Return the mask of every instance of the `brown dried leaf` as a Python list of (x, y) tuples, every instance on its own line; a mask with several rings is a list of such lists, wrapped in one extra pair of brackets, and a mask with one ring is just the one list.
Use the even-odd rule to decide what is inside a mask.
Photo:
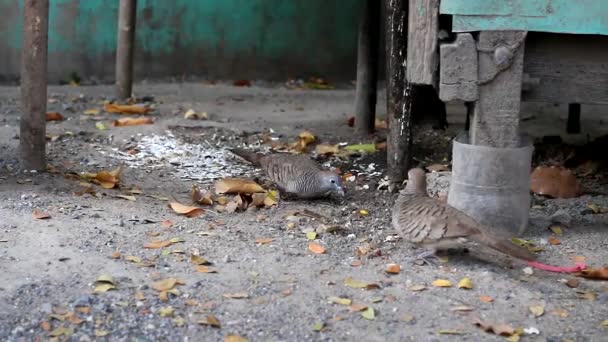
[(256, 238), (255, 241), (255, 243), (260, 244), (267, 244), (273, 241), (275, 239), (271, 238)]
[(203, 325), (208, 325), (217, 328), (221, 328), (221, 324), (217, 317), (213, 315), (208, 315), (206, 318), (201, 320), (197, 321), (197, 323)]
[(172, 210), (178, 214), (180, 214), (190, 218), (198, 217), (204, 213), (203, 209), (199, 207), (183, 205), (183, 204), (176, 202), (171, 202), (170, 201), (169, 206)]
[(478, 298), (483, 302), (488, 303), (490, 303), (494, 301), (494, 300), (491, 296), (483, 295)]
[(65, 119), (60, 113), (56, 112), (47, 112), (46, 115), (46, 121), (61, 121)]
[(227, 335), (224, 340), (224, 342), (249, 342), (249, 340), (241, 336), (237, 335)]
[(166, 291), (173, 289), (174, 287), (180, 283), (178, 279), (176, 278), (166, 278), (153, 283), (152, 288), (159, 292)]
[(154, 109), (145, 106), (133, 105), (123, 105), (108, 103), (104, 104), (104, 111), (111, 113), (120, 114), (146, 114)]
[(266, 191), (262, 187), (252, 180), (240, 178), (223, 178), (225, 179), (218, 180), (215, 184), (215, 192), (218, 194), (233, 193), (231, 194), (246, 193), (261, 193)]
[(400, 265), (398, 264), (388, 264), (385, 270), (387, 273), (394, 274), (399, 274), (400, 272)]
[(202, 265), (198, 265), (197, 267), (196, 265), (196, 271), (200, 273), (217, 273), (217, 270), (214, 268), (213, 268), (206, 266)]
[(473, 315), (473, 324), (479, 327), (486, 332), (489, 332), (501, 336), (510, 336), (515, 333), (515, 329), (508, 324), (500, 323), (486, 322), (482, 321), (479, 317)]
[(604, 267), (602, 268), (587, 268), (581, 272), (577, 273), (577, 276), (590, 279), (599, 280), (608, 280), (608, 267)]
[(324, 254), (326, 251), (326, 249), (322, 246), (316, 243), (312, 242), (311, 241), (308, 245), (308, 249), (312, 252), (316, 254)]
[(212, 205), (213, 203), (212, 194), (208, 191), (201, 190), (197, 185), (193, 185), (191, 192), (191, 197), (193, 202), (195, 203), (207, 205)]
[(555, 198), (567, 198), (576, 197), (582, 194), (582, 191), (579, 182), (571, 171), (562, 167), (558, 167), (552, 166), (548, 167), (544, 166), (539, 166), (531, 173), (530, 188), (534, 193), (549, 196)]
[(112, 125), (116, 127), (132, 126), (139, 125), (149, 124), (153, 124), (154, 122), (153, 118), (149, 117), (145, 117), (133, 118), (130, 117), (126, 118), (121, 118), (112, 122)]
[(172, 243), (171, 241), (167, 240), (163, 241), (157, 240), (144, 245), (143, 247), (146, 249), (158, 249), (167, 247), (171, 245)]
[(227, 293), (223, 294), (223, 297), (231, 299), (244, 299), (249, 297), (249, 295), (245, 292), (238, 292), (236, 293)]
[(32, 215), (34, 218), (35, 219), (42, 220), (51, 218), (50, 214), (47, 213), (42, 211), (42, 210), (36, 208), (36, 209), (33, 210)]

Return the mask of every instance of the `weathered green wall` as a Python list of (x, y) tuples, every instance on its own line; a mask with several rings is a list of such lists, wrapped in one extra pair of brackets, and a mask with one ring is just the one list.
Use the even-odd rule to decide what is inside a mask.
[[(356, 32), (360, 2), (356, 0), (138, 0), (137, 17), (136, 73), (139, 79), (189, 75), (225, 78), (253, 78), (280, 79), (313, 73), (346, 80), (355, 78)], [(106, 81), (113, 80), (118, 0), (50, 0), (49, 49), (49, 78), (54, 81), (67, 77), (72, 72)], [(23, 0), (0, 0), (0, 80), (12, 80), (18, 77), (22, 30)]]

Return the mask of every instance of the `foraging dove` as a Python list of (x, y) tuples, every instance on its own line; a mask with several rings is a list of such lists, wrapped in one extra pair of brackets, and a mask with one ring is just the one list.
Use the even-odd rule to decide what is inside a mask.
[(464, 247), (469, 243), (478, 243), (518, 259), (531, 260), (535, 259), (535, 255), (527, 249), (514, 245), (510, 241), (493, 236), (481, 225), (468, 215), (457, 209), (428, 196), (426, 186), (426, 174), (422, 169), (416, 168), (408, 171), (408, 181), (406, 187), (399, 195), (394, 207), (392, 215), (392, 223), (397, 232), (407, 241), (422, 245), (429, 250), (417, 257), (424, 258), (434, 254), (438, 250), (443, 250), (451, 248)]
[(281, 191), (303, 199), (312, 199), (326, 197), (334, 192), (344, 197), (344, 189), (343, 189), (340, 176), (334, 172), (321, 170), (317, 163), (305, 156), (280, 153), (267, 155), (238, 149), (231, 149), (231, 152), (261, 168), (273, 182), (275, 182)]

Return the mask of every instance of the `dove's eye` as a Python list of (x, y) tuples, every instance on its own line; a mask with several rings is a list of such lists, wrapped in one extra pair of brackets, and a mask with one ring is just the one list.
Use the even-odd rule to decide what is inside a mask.
[(336, 183), (336, 181), (332, 179), (331, 182), (332, 183)]

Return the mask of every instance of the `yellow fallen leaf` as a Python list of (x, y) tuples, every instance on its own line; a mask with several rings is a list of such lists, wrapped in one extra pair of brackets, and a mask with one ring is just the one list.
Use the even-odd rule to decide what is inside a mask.
[(603, 320), (600, 325), (601, 326), (607, 328), (608, 328), (608, 319), (604, 320)]
[(324, 254), (326, 251), (326, 249), (322, 246), (316, 243), (312, 242), (311, 241), (308, 245), (308, 249), (312, 252), (316, 254)]
[(326, 145), (320, 144), (315, 147), (315, 149), (316, 153), (321, 155), (328, 154), (335, 154), (339, 153), (339, 146), (338, 144), (334, 145)]
[(95, 127), (99, 130), (106, 130), (107, 128), (103, 122), (99, 121), (95, 123)]
[(563, 230), (561, 226), (555, 225), (551, 225), (549, 229), (556, 235), (558, 236), (562, 236), (563, 234)]
[(97, 293), (102, 293), (106, 292), (110, 290), (116, 289), (116, 286), (112, 284), (108, 283), (100, 283), (96, 285), (95, 284), (94, 292)]
[(534, 305), (536, 306), (531, 306), (530, 305), (529, 310), (535, 317), (539, 317), (543, 315), (545, 311), (545, 309), (544, 307), (539, 305)]
[(369, 211), (365, 209), (360, 209), (359, 212), (360, 215), (365, 216), (369, 215)]
[(237, 335), (227, 335), (224, 340), (224, 342), (249, 342), (249, 340), (241, 336)]
[(344, 150), (354, 152), (374, 153), (377, 151), (376, 148), (376, 144), (372, 143), (370, 144), (361, 144), (349, 145), (344, 147)]
[(108, 283), (113, 285), (117, 285), (116, 284), (112, 276), (107, 274), (101, 274), (96, 280), (96, 282), (101, 283)]
[(173, 307), (171, 306), (167, 306), (169, 307), (163, 307), (158, 309), (157, 313), (162, 317), (169, 317), (173, 316), (174, 311), (175, 311)]
[(372, 307), (368, 307), (367, 309), (361, 312), (362, 317), (368, 320), (374, 320), (375, 318), (375, 312), (373, 308)]
[(332, 296), (328, 298), (328, 301), (332, 303), (344, 305), (350, 305), (352, 304), (352, 300), (351, 299), (339, 297)]
[(167, 247), (171, 245), (172, 243), (173, 242), (166, 240), (167, 241), (162, 241), (158, 240), (144, 245), (143, 247), (146, 249), (158, 249)]
[(88, 115), (97, 115), (101, 112), (100, 111), (99, 109), (88, 109), (83, 111), (83, 114)]
[(317, 236), (317, 233), (314, 231), (310, 231), (306, 233), (306, 236), (308, 240), (315, 240)]
[(347, 277), (344, 281), (344, 285), (345, 285), (352, 288), (359, 288), (372, 289), (379, 288), (379, 285), (374, 283), (370, 283), (362, 281), (356, 280), (350, 277)]
[(462, 278), (458, 283), (457, 287), (460, 289), (471, 289), (474, 287), (470, 278), (464, 277), (466, 278)]
[(450, 281), (449, 280), (441, 279), (437, 279), (432, 282), (432, 285), (436, 287), (451, 287), (452, 285)]
[(127, 118), (121, 118), (112, 122), (113, 126), (118, 127), (131, 126), (149, 124), (153, 124), (154, 122), (153, 118), (149, 117), (145, 117), (133, 118), (129, 117)]
[(400, 265), (398, 264), (390, 263), (392, 264), (388, 264), (385, 270), (387, 273), (394, 274), (399, 274), (400, 272)]
[(97, 337), (104, 337), (108, 335), (109, 333), (108, 331), (101, 329), (95, 329), (94, 331), (94, 335)]
[(73, 334), (73, 329), (62, 326), (60, 326), (49, 333), (50, 336), (53, 337), (65, 336), (69, 336)]
[(142, 261), (143, 260), (139, 257), (135, 256), (127, 256), (124, 258), (127, 262), (128, 261), (135, 263), (141, 263)]
[(111, 113), (120, 114), (146, 114), (152, 110), (152, 108), (144, 106), (134, 105), (123, 105), (108, 103), (104, 103), (104, 111)]
[(408, 288), (412, 291), (416, 292), (426, 290), (427, 288), (426, 286), (419, 284), (418, 285), (414, 285)]
[(208, 325), (217, 328), (221, 328), (221, 324), (217, 317), (213, 315), (206, 315), (208, 316), (204, 319), (197, 321), (197, 323), (203, 325)]
[(590, 209), (591, 209), (594, 214), (598, 214), (601, 213), (602, 210), (598, 205), (591, 203), (586, 206)]
[(190, 218), (198, 217), (204, 213), (204, 209), (203, 209), (199, 207), (183, 205), (183, 204), (176, 202), (171, 202), (170, 201), (169, 206), (172, 210), (178, 214), (180, 214)]
[(252, 193), (261, 193), (265, 191), (260, 185), (253, 181), (248, 179), (238, 178), (223, 178), (225, 179), (218, 180), (215, 184), (215, 192), (218, 194), (232, 194), (245, 193), (249, 194)]
[(200, 256), (196, 255), (191, 255), (190, 258), (190, 262), (196, 265), (207, 265), (211, 263), (206, 259)]
[(306, 131), (302, 131), (298, 136), (298, 138), (304, 142), (307, 145), (314, 142), (316, 139), (316, 138), (310, 131), (304, 130)]

